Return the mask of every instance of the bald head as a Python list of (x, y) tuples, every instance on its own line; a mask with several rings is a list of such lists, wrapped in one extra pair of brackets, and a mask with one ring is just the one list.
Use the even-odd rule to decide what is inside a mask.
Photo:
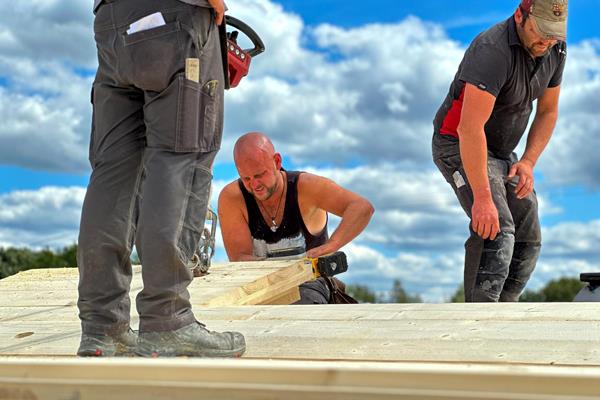
[(270, 139), (262, 133), (258, 132), (251, 132), (243, 135), (236, 142), (234, 148), (234, 161), (237, 165), (242, 159), (251, 160), (257, 160), (266, 158), (271, 160), (275, 154), (275, 149)]
[(275, 153), (275, 149), (272, 142), (264, 133), (256, 132), (250, 132), (240, 137), (235, 144), (233, 151), (233, 159), (236, 164), (242, 159), (246, 159), (257, 160), (266, 156), (268, 158), (272, 158)]

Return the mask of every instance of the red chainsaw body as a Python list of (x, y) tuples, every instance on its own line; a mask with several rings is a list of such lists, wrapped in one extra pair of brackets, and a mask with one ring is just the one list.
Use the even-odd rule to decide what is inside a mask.
[(230, 83), (230, 87), (236, 87), (244, 76), (245, 77), (248, 73), (251, 61), (251, 56), (240, 47), (238, 46), (236, 42), (232, 40), (228, 40), (227, 43), (229, 77)]

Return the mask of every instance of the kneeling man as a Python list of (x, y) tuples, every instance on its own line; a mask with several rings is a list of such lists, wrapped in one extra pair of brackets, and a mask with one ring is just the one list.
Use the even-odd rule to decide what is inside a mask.
[[(218, 208), (224, 245), (230, 261), (249, 261), (280, 257), (316, 257), (336, 251), (356, 237), (367, 225), (374, 211), (370, 202), (357, 194), (343, 188), (327, 178), (305, 172), (284, 170), (281, 166), (283, 158), (275, 150), (271, 141), (263, 133), (251, 132), (240, 137), (234, 146), (234, 160), (240, 178), (224, 187), (219, 197)], [(300, 301), (296, 304), (319, 304), (328, 303), (330, 295), (329, 290), (323, 278), (300, 285)], [(328, 212), (341, 217), (341, 222), (330, 237), (327, 230)]]

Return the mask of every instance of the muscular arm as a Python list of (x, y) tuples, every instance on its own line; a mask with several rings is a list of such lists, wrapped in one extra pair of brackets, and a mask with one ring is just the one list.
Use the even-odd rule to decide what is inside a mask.
[(515, 175), (519, 176), (519, 182), (515, 190), (518, 198), (523, 198), (533, 191), (534, 183), (533, 170), (539, 158), (549, 141), (555, 126), (558, 115), (558, 102), (560, 91), (560, 86), (546, 89), (544, 93), (538, 100), (536, 113), (530, 130), (528, 135), (526, 148), (521, 160), (513, 165), (509, 173), (509, 179)]
[(494, 239), (499, 230), (499, 224), (498, 213), (492, 198), (487, 171), (487, 144), (484, 127), (490, 116), (496, 100), (493, 95), (466, 82), (461, 118), (458, 128), (461, 160), (474, 196), (473, 206), (471, 211), (472, 229), (485, 239)]
[(237, 184), (237, 180), (226, 186), (220, 193), (218, 201), (218, 211), (222, 236), (226, 252), (230, 261), (256, 261), (262, 259), (253, 255), (252, 240), (251, 234), (248, 225), (248, 219), (245, 211), (245, 205), (242, 194)]
[(299, 203), (305, 223), (308, 227), (310, 218), (319, 212), (325, 211), (341, 217), (341, 222), (326, 243), (307, 252), (307, 257), (315, 257), (337, 251), (352, 240), (362, 232), (369, 222), (374, 210), (370, 202), (357, 194), (343, 188), (332, 181), (326, 178), (306, 173), (301, 175), (298, 185), (299, 197)]

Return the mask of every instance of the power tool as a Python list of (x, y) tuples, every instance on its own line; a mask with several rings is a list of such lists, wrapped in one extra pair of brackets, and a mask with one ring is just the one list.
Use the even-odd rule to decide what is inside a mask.
[[(248, 73), (252, 58), (264, 52), (265, 48), (264, 44), (256, 32), (249, 26), (240, 20), (231, 16), (226, 15), (223, 23), (219, 26), (224, 72), (225, 89), (235, 88)], [(250, 39), (254, 47), (251, 49), (243, 49), (237, 44), (239, 32), (241, 32)], [(237, 29), (227, 33), (227, 25)]]
[(312, 264), (313, 275), (317, 278), (321, 276), (327, 277), (331, 277), (340, 273), (346, 272), (348, 269), (347, 259), (345, 253), (341, 251), (336, 251), (336, 252), (315, 258), (307, 258)]
[[(336, 251), (336, 252), (313, 258), (304, 257), (304, 262), (311, 264), (313, 273), (315, 279), (321, 276), (330, 277), (348, 271), (348, 265), (345, 253), (341, 251)], [(303, 257), (305, 253), (305, 249), (302, 247), (292, 247), (276, 250), (272, 250), (267, 253), (267, 259), (297, 259)]]

